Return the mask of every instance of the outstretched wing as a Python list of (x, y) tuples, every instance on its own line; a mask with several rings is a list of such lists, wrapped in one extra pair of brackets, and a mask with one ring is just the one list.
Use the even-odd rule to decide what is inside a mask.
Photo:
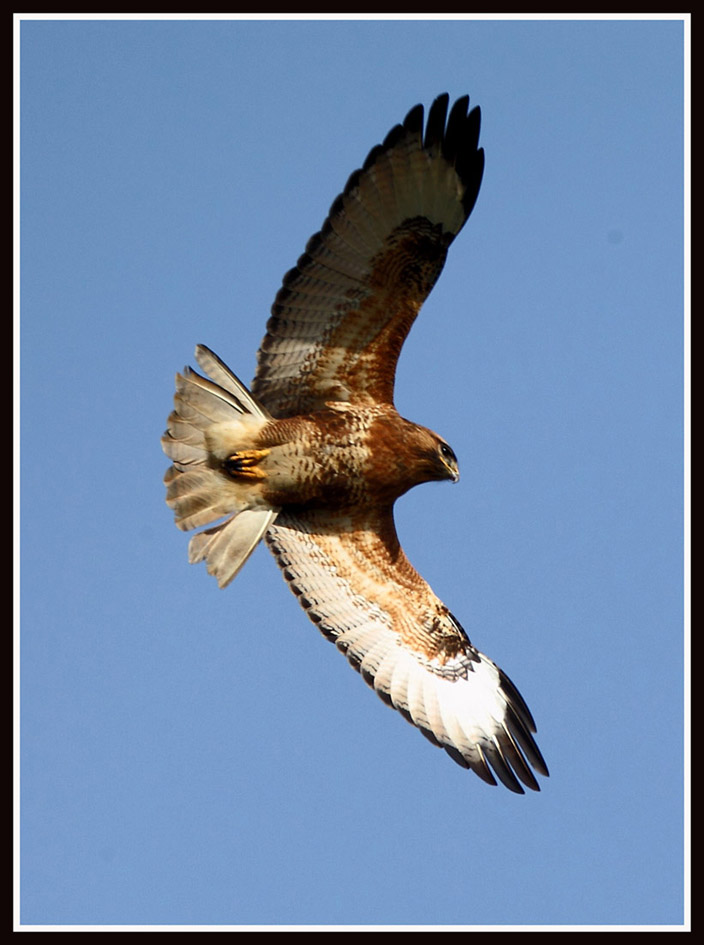
[(484, 168), (484, 151), (478, 148), (480, 115), (478, 107), (468, 112), (469, 96), (458, 98), (447, 117), (448, 95), (444, 93), (433, 102), (423, 131), (423, 106), (417, 105), (368, 156), (362, 168), (351, 175), (343, 193), (334, 201), (321, 231), (312, 237), (297, 265), (283, 279), (258, 356), (258, 368), (251, 390), (276, 418), (318, 410), (327, 400), (392, 403), (396, 363), (403, 343), (418, 312), (442, 270), (449, 245), (465, 223), (476, 201)]
[(540, 789), (530, 766), (546, 777), (549, 771), (532, 736), (536, 727), (526, 704), (507, 676), (471, 644), (461, 626), (409, 563), (398, 543), (391, 510), (366, 509), (336, 513), (319, 510), (296, 515), (282, 512), (267, 534), (267, 541), (285, 577), (312, 621), (333, 641), (378, 695), (459, 763), (489, 783), (496, 784), (494, 773), (509, 790), (524, 794), (520, 782), (536, 791)]

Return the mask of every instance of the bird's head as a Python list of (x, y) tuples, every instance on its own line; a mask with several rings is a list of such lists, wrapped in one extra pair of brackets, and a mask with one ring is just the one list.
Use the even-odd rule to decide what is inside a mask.
[(449, 479), (453, 482), (458, 482), (460, 477), (460, 469), (455, 452), (449, 444), (439, 436), (435, 435), (435, 461), (439, 475), (437, 479)]
[(438, 481), (449, 480), (456, 483), (459, 479), (459, 467), (456, 455), (448, 443), (434, 432), (424, 427), (416, 426), (416, 462), (420, 475), (419, 481)]
[(459, 467), (457, 458), (451, 447), (443, 440), (438, 437), (438, 445), (437, 450), (441, 465), (446, 473), (446, 477), (456, 483), (459, 479)]

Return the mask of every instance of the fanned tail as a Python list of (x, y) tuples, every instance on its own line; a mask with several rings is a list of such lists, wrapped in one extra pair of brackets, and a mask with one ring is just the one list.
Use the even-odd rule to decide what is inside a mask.
[(185, 531), (212, 523), (226, 515), (229, 519), (194, 536), (189, 545), (189, 560), (193, 563), (205, 560), (208, 572), (214, 575), (222, 588), (230, 583), (245, 563), (277, 515), (277, 511), (265, 504), (257, 481), (227, 476), (222, 465), (231, 454), (250, 447), (254, 436), (271, 417), (223, 362), (205, 346), (198, 345), (195, 352), (196, 361), (211, 380), (188, 368), (176, 376), (175, 408), (169, 417), (167, 429), (161, 440), (164, 451), (174, 463), (163, 476), (167, 488), (166, 503), (174, 510), (176, 525)]

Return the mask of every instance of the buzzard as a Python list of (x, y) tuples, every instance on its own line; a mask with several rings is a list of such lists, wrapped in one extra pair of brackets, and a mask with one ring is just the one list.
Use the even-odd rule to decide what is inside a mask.
[(289, 585), (309, 617), (377, 693), (455, 761), (492, 785), (497, 777), (510, 791), (540, 790), (532, 769), (547, 777), (547, 768), (534, 739), (535, 723), (522, 697), (504, 672), (473, 646), (461, 625), (404, 556), (394, 525), (393, 505), (400, 496), (421, 482), (459, 479), (457, 458), (448, 443), (434, 432), (402, 418), (394, 407), (394, 371), (404, 340), (443, 267), (448, 248), (473, 210), (482, 177), (485, 156), (478, 146), (480, 111), (463, 95), (449, 110), (447, 93), (434, 100), (424, 125), (424, 106), (416, 105), (352, 175), (295, 267), (286, 274), (272, 308), (250, 392), (206, 346), (198, 346), (194, 354), (202, 375), (189, 368), (176, 376), (175, 406), (161, 443), (172, 464), (166, 473), (167, 501), (181, 530), (210, 526), (190, 538), (189, 561), (203, 562), (222, 588), (234, 578), (263, 537)]

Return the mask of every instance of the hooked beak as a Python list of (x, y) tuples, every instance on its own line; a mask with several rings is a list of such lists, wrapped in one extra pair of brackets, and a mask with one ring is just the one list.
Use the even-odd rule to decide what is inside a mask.
[(456, 483), (458, 482), (460, 478), (459, 467), (457, 462), (453, 456), (452, 460), (444, 458), (443, 461), (449, 478), (451, 482)]

